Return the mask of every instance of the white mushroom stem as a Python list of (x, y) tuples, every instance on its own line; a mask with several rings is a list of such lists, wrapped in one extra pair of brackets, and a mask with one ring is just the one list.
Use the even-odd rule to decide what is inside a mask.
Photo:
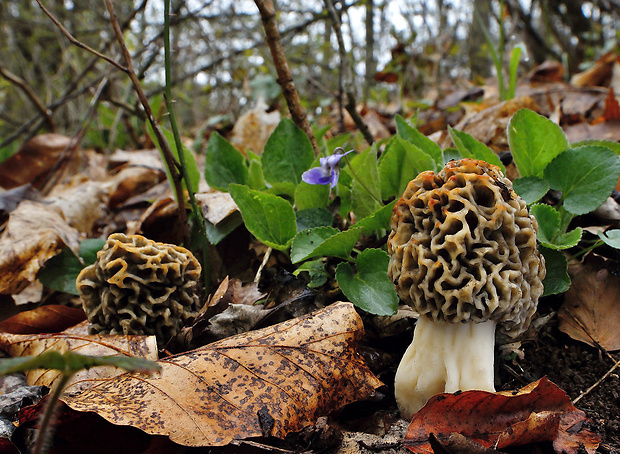
[(495, 321), (479, 323), (461, 323), (435, 322), (424, 316), (418, 319), (415, 329), (413, 341), (406, 351), (398, 367), (395, 378), (395, 395), (402, 417), (409, 419), (434, 395), (439, 393), (472, 390), (481, 390), (494, 392), (494, 363)]

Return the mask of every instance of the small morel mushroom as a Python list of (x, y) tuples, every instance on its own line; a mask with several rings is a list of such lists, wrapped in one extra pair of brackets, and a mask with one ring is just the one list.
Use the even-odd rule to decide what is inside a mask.
[(198, 285), (202, 267), (189, 250), (179, 246), (155, 242), (139, 235), (128, 235), (117, 233), (109, 236), (102, 250), (97, 253), (97, 262), (81, 270), (76, 282), (77, 288), (90, 324), (90, 332), (94, 334), (155, 335), (161, 348), (198, 314), (199, 305)]
[(413, 341), (403, 356), (395, 377), (395, 394), (402, 416), (410, 419), (434, 394), (464, 390), (479, 390), (494, 391), (494, 347), (496, 326), (505, 335), (514, 338), (529, 327), (543, 289), (542, 281), (545, 275), (544, 259), (536, 248), (537, 222), (529, 214), (526, 203), (513, 191), (511, 181), (505, 178), (498, 167), (473, 159), (450, 161), (440, 173), (425, 171), (409, 183), (401, 199), (396, 203), (391, 221), (392, 231), (388, 240), (390, 259), (388, 272), (401, 299), (412, 307), (418, 315)]

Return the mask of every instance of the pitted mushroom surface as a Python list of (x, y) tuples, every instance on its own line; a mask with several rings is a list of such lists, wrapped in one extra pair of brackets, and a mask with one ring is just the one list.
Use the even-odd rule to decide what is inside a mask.
[[(414, 371), (415, 379), (402, 384), (404, 372), (397, 373), (397, 401), (399, 390), (419, 396), (415, 405), (399, 404), (403, 413), (410, 414), (420, 408), (433, 393), (471, 389), (493, 390), (493, 352), (495, 325), (504, 334), (514, 338), (529, 327), (543, 289), (542, 281), (545, 275), (544, 260), (536, 247), (537, 222), (529, 214), (526, 204), (512, 189), (512, 183), (503, 175), (498, 167), (473, 159), (450, 161), (439, 173), (424, 172), (410, 182), (400, 200), (396, 203), (391, 222), (392, 231), (388, 240), (388, 251), (391, 257), (388, 272), (402, 301), (412, 306), (419, 316), (413, 342), (403, 361), (409, 356), (409, 368), (424, 369), (424, 360), (428, 373)], [(476, 370), (465, 371), (441, 350), (459, 350), (458, 364), (462, 363), (466, 348), (473, 350), (471, 360), (482, 364), (470, 366)], [(416, 337), (423, 343), (439, 343), (450, 337), (449, 345), (428, 350), (424, 354), (437, 353), (436, 357), (422, 359), (419, 349), (415, 349)], [(437, 381), (428, 377), (431, 369), (429, 361), (436, 365)], [(420, 332), (428, 327), (442, 331), (436, 335)]]
[(112, 334), (138, 334), (155, 335), (161, 347), (195, 317), (200, 307), (198, 287), (202, 267), (189, 250), (179, 246), (155, 242), (139, 235), (126, 235), (118, 233), (110, 235), (102, 250), (98, 252), (96, 262), (82, 270), (77, 279), (76, 283), (83, 307), (88, 317), (91, 333)]

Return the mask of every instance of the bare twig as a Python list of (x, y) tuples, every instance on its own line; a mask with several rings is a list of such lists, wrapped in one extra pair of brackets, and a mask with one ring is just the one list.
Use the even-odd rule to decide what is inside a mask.
[(276, 16), (275, 9), (272, 0), (254, 0), (260, 13), (267, 40), (278, 76), (278, 82), (281, 87), (293, 120), (297, 126), (305, 132), (311, 141), (315, 154), (319, 155), (319, 148), (305, 111), (300, 101), (288, 64), (281, 41), (281, 37), (277, 27)]
[(353, 84), (352, 70), (350, 62), (347, 55), (341, 30), (341, 24), (340, 19), (336, 11), (332, 0), (323, 0), (332, 20), (332, 26), (336, 35), (338, 44), (338, 48), (341, 66), (341, 70), (344, 88), (347, 98), (347, 102), (345, 106), (351, 117), (369, 145), (374, 144), (374, 139), (366, 123), (357, 111), (356, 101)]
[(4, 68), (0, 66), (0, 75), (21, 89), (41, 113), (52, 132), (56, 129), (51, 115), (52, 112), (44, 106), (42, 102), (23, 79)]
[[(106, 7), (110, 15), (110, 19), (126, 65), (128, 74), (132, 82), (139, 99), (145, 111), (148, 120), (152, 127), (158, 142), (161, 148), (163, 156), (170, 173), (171, 182), (173, 186), (177, 201), (179, 221), (182, 227), (184, 244), (189, 246), (190, 242), (190, 234), (187, 219), (187, 215), (185, 207), (185, 197), (182, 182), (182, 177), (179, 171), (179, 165), (174, 156), (160, 126), (154, 116), (150, 105), (139, 80), (134, 70), (132, 59), (124, 40), (123, 34), (117, 19), (111, 0), (105, 0)], [(179, 154), (183, 151), (179, 149)]]
[(47, 10), (40, 0), (36, 0), (39, 6), (45, 14), (49, 17), (64, 35), (68, 38), (70, 42), (78, 47), (88, 51), (89, 52), (106, 61), (119, 69), (124, 72), (128, 72), (128, 68), (124, 67), (111, 58), (90, 47), (74, 38), (68, 30)]
[[(594, 389), (600, 385), (614, 370), (620, 366), (620, 360), (617, 360), (613, 366), (595, 383), (586, 390), (582, 392), (579, 396), (572, 401), (573, 404), (575, 404)], [(607, 353), (609, 357), (615, 360), (609, 353)]]
[(75, 133), (50, 171), (41, 186), (41, 193), (48, 194), (55, 184), (62, 179), (62, 170), (63, 165), (69, 162), (73, 154), (84, 136), (92, 118), (96, 111), (97, 106), (104, 89), (109, 81), (105, 76), (100, 83), (89, 105), (89, 107), (81, 125)]

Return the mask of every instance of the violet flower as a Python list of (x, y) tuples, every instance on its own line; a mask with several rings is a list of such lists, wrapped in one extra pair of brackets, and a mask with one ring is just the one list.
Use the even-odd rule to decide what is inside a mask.
[(324, 158), (320, 158), (320, 167), (314, 167), (304, 172), (301, 177), (304, 182), (315, 185), (318, 184), (325, 185), (330, 184), (330, 188), (334, 188), (337, 184), (339, 178), (340, 166), (340, 161), (345, 155), (354, 151), (353, 149), (343, 153), (343, 148), (339, 147), (334, 150), (334, 154)]

